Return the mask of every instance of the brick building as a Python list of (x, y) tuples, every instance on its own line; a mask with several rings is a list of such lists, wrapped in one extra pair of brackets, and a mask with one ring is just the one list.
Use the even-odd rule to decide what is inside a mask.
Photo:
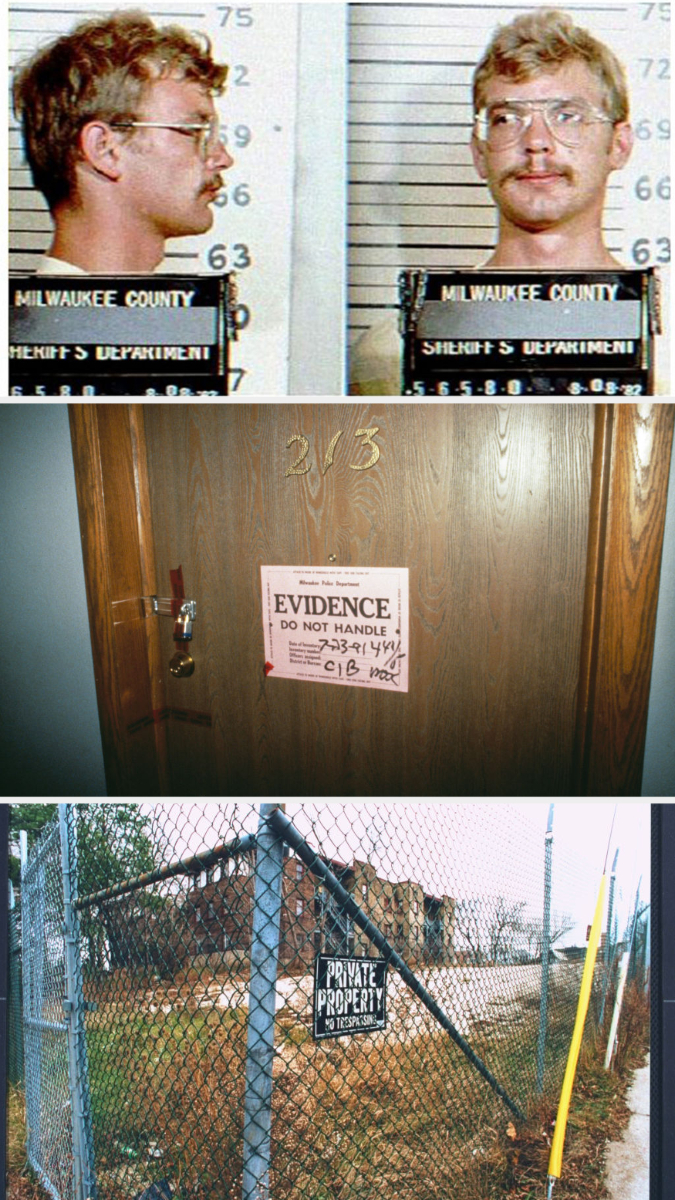
[[(453, 963), (455, 901), (447, 896), (431, 896), (417, 883), (382, 880), (370, 864), (356, 860), (350, 865), (334, 862), (327, 863), (332, 872), (407, 963)], [(341, 954), (373, 954), (373, 944), (299, 859), (288, 852), (283, 861), (281, 922), (279, 955), (281, 964), (291, 971), (311, 966), (318, 952)], [(190, 890), (182, 914), (189, 930), (186, 948), (191, 955), (225, 952), (239, 959), (249, 954), (254, 883), (252, 853), (202, 873), (195, 887)]]

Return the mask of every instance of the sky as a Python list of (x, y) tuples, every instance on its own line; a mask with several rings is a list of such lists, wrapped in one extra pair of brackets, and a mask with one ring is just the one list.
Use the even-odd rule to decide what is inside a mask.
[[(528, 918), (542, 915), (546, 831), (550, 806), (548, 800), (507, 803), (502, 801), (286, 801), (286, 813), (314, 848), (329, 859), (349, 866), (355, 859), (372, 863), (380, 878), (421, 884), (427, 894), (465, 899), (502, 896), (509, 902), (525, 904)], [(620, 937), (626, 928), (634, 908), (638, 885), (641, 906), (650, 900), (650, 805), (645, 802), (598, 802), (562, 800), (553, 804), (552, 881), (552, 911), (572, 917), (573, 928), (561, 939), (559, 945), (582, 945), (593, 915), (605, 859), (610, 873), (618, 850), (614, 899)], [(240, 833), (257, 830), (259, 804), (253, 801), (201, 802), (163, 802), (144, 802), (141, 807), (151, 821), (163, 861), (173, 861), (209, 848)]]
[[(640, 889), (640, 907), (650, 899), (651, 856), (650, 806), (644, 802), (595, 803), (566, 801), (554, 804), (553, 821), (553, 855), (572, 856), (582, 853), (590, 868), (596, 897), (608, 850), (607, 869), (610, 875), (617, 849), (615, 905), (620, 927), (628, 921), (633, 908), (638, 884)], [(518, 807), (541, 828), (546, 828), (549, 808), (549, 803), (533, 803)]]
[[(550, 802), (454, 801), (286, 801), (286, 814), (315, 849), (334, 862), (349, 865), (355, 860), (371, 862), (381, 879), (419, 883), (427, 894), (470, 900), (480, 896), (525, 905), (525, 916), (535, 919), (542, 916), (546, 833)], [(572, 928), (561, 938), (559, 945), (584, 945), (586, 931), (592, 920), (605, 861), (610, 874), (618, 850), (613, 906), (621, 937), (633, 913), (638, 886), (641, 906), (650, 902), (650, 805), (645, 802), (562, 801), (553, 804), (552, 879), (552, 913), (571, 917)], [(173, 861), (258, 828), (259, 804), (253, 801), (201, 802), (169, 802), (143, 803), (164, 861)]]
[[(470, 899), (478, 896), (503, 897), (508, 901), (525, 903), (528, 917), (542, 916), (546, 832), (550, 802), (420, 802), (407, 800), (362, 802), (326, 801), (287, 801), (285, 813), (323, 856), (346, 865), (357, 859), (371, 862), (381, 878), (420, 883), (428, 894)], [(607, 869), (610, 873), (618, 849), (614, 905), (621, 937), (629, 921), (639, 884), (641, 904), (649, 901), (650, 873), (650, 808), (646, 802), (599, 803), (562, 801), (553, 805), (552, 912), (571, 916), (573, 925), (558, 945), (582, 945), (593, 915), (608, 848)], [(258, 822), (258, 804), (249, 801), (219, 803), (143, 804), (166, 843), (165, 858), (173, 859), (197, 852), (244, 832), (255, 832)]]

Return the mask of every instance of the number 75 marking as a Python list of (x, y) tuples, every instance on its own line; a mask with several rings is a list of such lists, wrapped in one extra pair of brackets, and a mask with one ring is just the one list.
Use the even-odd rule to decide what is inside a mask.
[[(372, 455), (367, 462), (360, 464), (349, 464), (351, 470), (366, 470), (375, 465), (380, 458), (380, 448), (373, 440), (379, 431), (379, 427), (374, 426), (369, 428), (363, 428), (356, 431), (354, 437), (363, 437), (363, 446), (372, 449)], [(311, 469), (311, 464), (300, 468), (309, 451), (309, 441), (303, 434), (295, 434), (286, 443), (288, 449), (296, 442), (300, 443), (301, 451), (297, 459), (285, 472), (285, 477), (307, 474)], [(341, 430), (332, 438), (325, 457), (322, 472), (325, 476), (328, 469), (332, 466), (335, 448), (343, 432)]]

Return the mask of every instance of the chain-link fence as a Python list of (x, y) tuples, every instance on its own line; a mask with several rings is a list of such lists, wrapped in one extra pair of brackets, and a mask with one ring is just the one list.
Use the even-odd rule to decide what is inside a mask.
[[(30, 1159), (54, 1200), (367, 1200), (384, 1193), (402, 1200), (433, 1200), (461, 1194), (462, 1175), (475, 1171), (505, 1127), (526, 1117), (543, 1091), (557, 1095), (567, 1055), (583, 965), (584, 929), (576, 946), (561, 948), (575, 927), (574, 906), (592, 912), (598, 872), (556, 850), (516, 809), (501, 805), (325, 804), (68, 805), (42, 836), (23, 874), (26, 1075)], [(597, 967), (594, 1012), (599, 1012), (610, 970), (606, 941)]]
[(82, 1104), (88, 1088), (82, 1024), (83, 1004), (78, 980), (80, 961), (70, 898), (71, 881), (75, 877), (65, 805), (56, 819), (46, 827), (22, 873), (22, 966), (27, 1156), (47, 1192), (56, 1200), (75, 1200), (86, 1196), (90, 1180), (84, 1165), (90, 1156), (80, 1140), (88, 1122)]
[(635, 980), (644, 992), (648, 992), (650, 985), (650, 913), (648, 909), (637, 917), (634, 937), (633, 952), (631, 956), (631, 969), (628, 977), (630, 981)]
[(14, 891), (10, 884), (10, 905), (8, 925), (9, 970), (8, 975), (9, 984), (8, 991), (8, 1056), (7, 1060), (8, 1080), (11, 1084), (23, 1084), (24, 1074), (22, 1017), (21, 940), (20, 910)]

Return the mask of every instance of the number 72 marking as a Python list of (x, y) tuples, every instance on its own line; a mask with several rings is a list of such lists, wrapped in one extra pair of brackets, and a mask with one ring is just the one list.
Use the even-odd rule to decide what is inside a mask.
[[(369, 447), (372, 451), (372, 455), (367, 462), (360, 464), (349, 464), (351, 470), (366, 470), (375, 465), (380, 458), (380, 448), (373, 440), (379, 431), (379, 427), (374, 426), (369, 428), (363, 428), (356, 431), (354, 437), (363, 437), (363, 446)], [(300, 443), (301, 451), (297, 459), (285, 472), (285, 478), (294, 475), (306, 475), (311, 469), (311, 464), (300, 468), (309, 451), (310, 441), (302, 434), (295, 434), (286, 443), (288, 449), (296, 442)], [(332, 466), (335, 448), (343, 432), (341, 429), (332, 439), (325, 456), (322, 472), (325, 476), (328, 469)]]

